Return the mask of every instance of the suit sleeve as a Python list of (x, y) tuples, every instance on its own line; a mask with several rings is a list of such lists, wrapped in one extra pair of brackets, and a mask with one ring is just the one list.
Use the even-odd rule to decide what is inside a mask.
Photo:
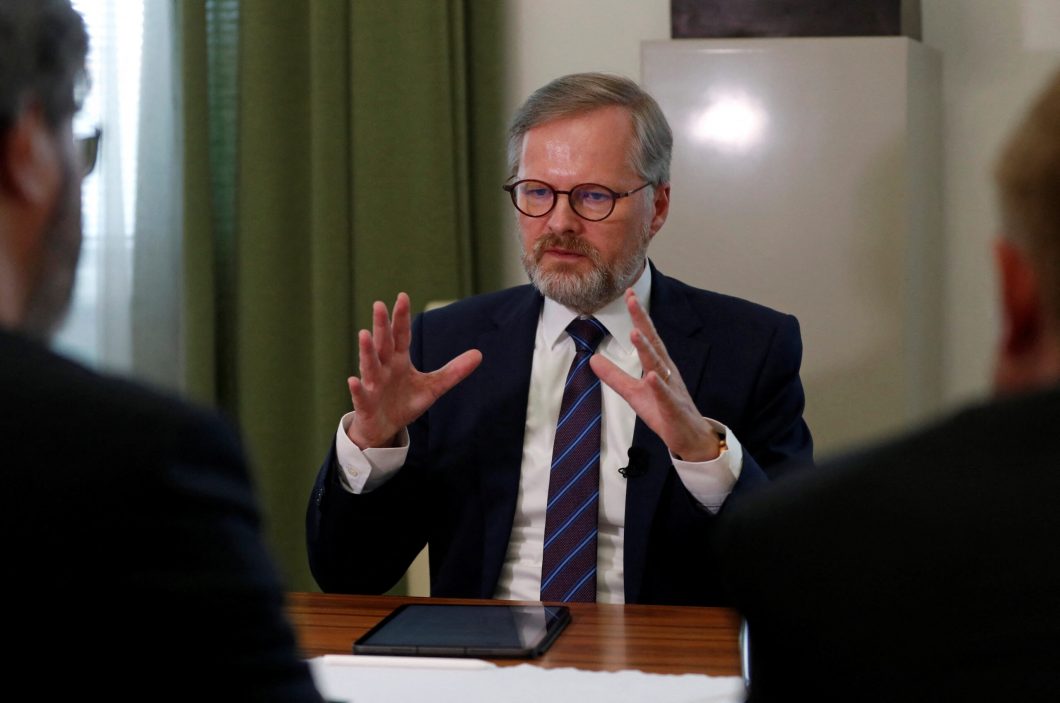
[(758, 374), (747, 416), (738, 433), (744, 448), (743, 464), (740, 477), (732, 493), (738, 494), (764, 482), (775, 479), (796, 467), (813, 465), (812, 437), (803, 417), (805, 398), (800, 373), (802, 354), (802, 343), (798, 320), (786, 314), (776, 329)]
[[(355, 495), (343, 489), (339, 481), (334, 439), (314, 484), (307, 511), (306, 526), (307, 544), (311, 573), (324, 592), (371, 594), (383, 593), (395, 585), (427, 542), (425, 496), (420, 477), (424, 451), (427, 444), (427, 414), (409, 426), (410, 447), (406, 462), (386, 483), (369, 493)], [(413, 321), (410, 352), (413, 365), (421, 369), (422, 349), (421, 315)]]

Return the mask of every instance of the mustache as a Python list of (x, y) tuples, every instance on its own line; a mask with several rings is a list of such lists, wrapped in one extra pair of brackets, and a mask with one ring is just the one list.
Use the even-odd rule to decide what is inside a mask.
[(595, 263), (599, 261), (599, 252), (579, 236), (554, 233), (549, 233), (535, 243), (533, 252), (535, 261), (539, 262), (546, 250), (555, 248), (580, 255), (585, 256)]

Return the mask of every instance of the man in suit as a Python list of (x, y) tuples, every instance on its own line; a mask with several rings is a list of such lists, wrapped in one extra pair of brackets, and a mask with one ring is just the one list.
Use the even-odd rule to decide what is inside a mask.
[(1060, 531), (1060, 444), (1060, 109), (1060, 72), (1054, 76), (1007, 145), (997, 169), (1004, 234), (995, 246), (1003, 324), (997, 355), (995, 382), (998, 397), (902, 438), (821, 466), (812, 476), (795, 476), (734, 506), (718, 534), (727, 588), (749, 621), (752, 700), (975, 701), (1060, 699), (1060, 568), (1054, 560)]
[(532, 95), (516, 114), (509, 133), (509, 192), (518, 217), (525, 267), (533, 284), (471, 298), (422, 315), (410, 326), (409, 298), (398, 295), (391, 320), (383, 303), (374, 304), (372, 330), (359, 332), (360, 377), (348, 380), (355, 411), (343, 418), (312, 493), (307, 518), (310, 563), (317, 581), (326, 591), (379, 592), (393, 586), (425, 543), (429, 543), (432, 595), (534, 600), (669, 603), (712, 602), (717, 587), (714, 565), (701, 556), (726, 497), (767, 480), (784, 459), (811, 460), (811, 438), (802, 418), (801, 341), (796, 319), (751, 303), (694, 288), (667, 277), (647, 261), (647, 246), (667, 219), (671, 132), (656, 102), (629, 79), (603, 74), (577, 74), (557, 79)]
[(47, 341), (68, 307), (79, 252), (81, 179), (94, 164), (96, 141), (75, 141), (71, 123), (85, 79), (84, 65), (88, 40), (82, 20), (66, 0), (0, 0), (0, 399), (0, 462), (4, 484), (0, 505), (5, 573), (2, 598), (5, 607), (6, 687), (45, 699), (319, 701), (306, 665), (297, 656), (293, 634), (283, 615), (281, 587), (262, 540), (258, 514), (238, 440), (216, 416), (126, 382), (102, 377), (47, 350)]

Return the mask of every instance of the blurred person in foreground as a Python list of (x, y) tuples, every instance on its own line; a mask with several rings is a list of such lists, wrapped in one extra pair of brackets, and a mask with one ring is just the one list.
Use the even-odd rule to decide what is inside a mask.
[(1060, 701), (1060, 564), (1054, 560), (1060, 535), (1060, 225), (1060, 75), (1055, 73), (1006, 145), (996, 168), (1003, 233), (995, 247), (1002, 321), (995, 368), (995, 398), (907, 436), (821, 466), (813, 476), (800, 476), (750, 498), (727, 517), (719, 542), (726, 586), (749, 622), (751, 700), (940, 701)]
[(81, 180), (93, 168), (97, 138), (77, 140), (71, 124), (86, 83), (85, 66), (88, 39), (82, 19), (65, 0), (0, 0), (0, 464), (4, 489), (0, 501), (4, 558), (8, 688), (39, 699), (168, 700), (320, 701), (305, 664), (298, 659), (293, 634), (284, 617), (280, 584), (262, 540), (257, 509), (237, 436), (215, 416), (124, 381), (107, 378), (52, 353), (46, 345), (69, 304), (81, 242)]

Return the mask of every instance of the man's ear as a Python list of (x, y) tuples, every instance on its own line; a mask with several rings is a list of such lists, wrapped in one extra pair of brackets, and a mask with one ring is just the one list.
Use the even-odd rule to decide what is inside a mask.
[(50, 209), (59, 189), (62, 175), (61, 161), (56, 137), (53, 130), (49, 128), (39, 108), (33, 107), (22, 111), (4, 137), (0, 154), (0, 182), (9, 196), (31, 207)]
[(670, 184), (668, 182), (653, 188), (653, 216), (649, 230), (651, 238), (660, 230), (667, 218), (669, 209), (670, 195)]
[(995, 245), (995, 259), (1000, 284), (1002, 328), (999, 343), (994, 385), (1001, 391), (1013, 391), (1026, 389), (1039, 383), (1046, 338), (1046, 314), (1039, 277), (1025, 252), (1008, 240), (1000, 238)]

